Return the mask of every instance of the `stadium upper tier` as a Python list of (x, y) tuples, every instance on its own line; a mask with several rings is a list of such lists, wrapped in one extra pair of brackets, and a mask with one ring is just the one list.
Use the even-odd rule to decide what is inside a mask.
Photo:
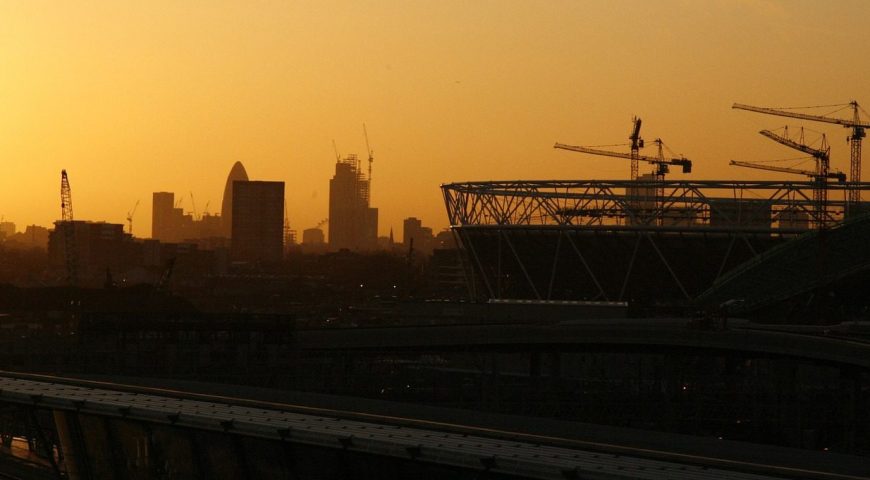
[(852, 210), (866, 210), (865, 203), (850, 205), (846, 202), (848, 192), (870, 190), (870, 183), (827, 183), (827, 201), (821, 205), (814, 200), (813, 191), (820, 187), (819, 183), (807, 181), (723, 181), (580, 180), (576, 181), (498, 181), (453, 183), (441, 185), (451, 226), (521, 225), (550, 226), (649, 228), (679, 230), (701, 228), (732, 231), (741, 230), (757, 231), (772, 230), (791, 233), (822, 225), (830, 225), (842, 220)]

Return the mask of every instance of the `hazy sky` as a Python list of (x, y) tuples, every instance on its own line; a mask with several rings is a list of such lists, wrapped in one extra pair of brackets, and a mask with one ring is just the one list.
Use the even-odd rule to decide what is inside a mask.
[[(643, 117), (643, 137), (661, 137), (674, 151), (695, 160), (694, 178), (783, 178), (728, 166), (728, 159), (759, 160), (799, 156), (755, 133), (795, 122), (729, 109), (733, 101), (774, 107), (844, 103), (854, 98), (870, 106), (870, 1), (771, 0), (547, 1), (532, 0), (344, 1), (95, 0), (85, 1), (0, 0), (0, 214), (22, 226), (32, 223), (47, 225), (60, 216), (60, 168), (70, 171), (76, 218), (121, 222), (137, 200), (142, 200), (133, 224), (137, 237), (150, 235), (151, 191), (175, 191), (190, 210), (189, 191), (195, 194), (198, 209), (218, 212), (225, 179), (234, 161), (243, 161), (252, 179), (285, 181), (291, 225), (301, 232), (327, 216), (328, 181), (334, 170), (333, 138), (341, 153), (365, 154), (364, 121), (375, 153), (372, 205), (380, 208), (380, 234), (394, 227), (400, 237), (402, 218), (414, 215), (437, 231), (447, 224), (438, 184), (453, 181), (501, 179), (622, 179), (628, 177), (628, 162), (553, 150), (553, 142), (587, 145), (625, 143), (632, 115)], [(829, 133), (833, 167), (848, 172), (847, 129), (808, 123), (807, 127)]]

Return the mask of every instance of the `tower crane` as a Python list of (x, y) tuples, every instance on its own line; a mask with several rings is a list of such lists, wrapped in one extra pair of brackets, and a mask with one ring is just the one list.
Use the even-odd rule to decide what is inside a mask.
[(193, 191), (189, 192), (192, 204), (192, 208), (193, 218), (195, 220), (199, 220), (198, 213), (196, 207), (194, 196), (192, 192)]
[(70, 286), (75, 286), (78, 280), (77, 275), (77, 253), (75, 237), (75, 228), (70, 186), (66, 170), (64, 168), (61, 175), (61, 196), (62, 220), (64, 243), (67, 274), (67, 281)]
[(805, 170), (746, 162), (731, 161), (732, 165), (771, 171), (804, 175), (810, 177), (813, 181), (813, 199), (816, 215), (821, 225), (827, 210), (827, 179), (835, 179), (842, 183), (846, 181), (845, 173), (839, 172), (830, 172), (829, 165), (830, 148), (827, 143), (825, 135), (821, 136), (821, 146), (817, 149), (803, 143), (803, 129), (801, 129), (801, 141), (792, 140), (788, 136), (788, 127), (784, 127), (785, 135), (780, 135), (769, 130), (760, 130), (760, 134), (783, 145), (810, 155), (815, 159), (816, 165), (815, 171)]
[[(821, 146), (817, 149), (809, 146), (800, 141), (800, 142), (789, 139), (787, 127), (785, 127), (785, 135), (780, 135), (769, 130), (760, 130), (760, 134), (776, 142), (807, 154), (811, 155), (816, 161), (816, 175), (826, 179), (829, 169), (829, 164), (830, 148), (827, 143), (824, 133), (821, 138)], [(801, 129), (801, 140), (803, 137), (803, 129)]]
[(295, 232), (291, 229), (288, 212), (286, 198), (284, 204), (284, 212), (283, 231), (284, 247), (286, 248), (295, 243)]
[(731, 160), (730, 165), (756, 169), (777, 172), (798, 174), (807, 176), (813, 179), (826, 178), (835, 179), (841, 182), (846, 182), (846, 174), (838, 171), (829, 172), (824, 175), (822, 175), (814, 171), (808, 170), (798, 169), (787, 167), (782, 167), (760, 163)]
[[(665, 174), (669, 172), (669, 165), (681, 166), (683, 173), (691, 173), (692, 161), (684, 157), (667, 159), (663, 157), (660, 150), (659, 156), (655, 157), (615, 152), (580, 146), (575, 146), (558, 143), (555, 143), (554, 148), (589, 154), (619, 158), (622, 158), (634, 161), (644, 161), (657, 166), (654, 174), (659, 179), (663, 178)], [(661, 149), (661, 140), (657, 138), (656, 143), (660, 144)]]
[(336, 163), (340, 161), (340, 155), (335, 141), (333, 138), (332, 142), (335, 154), (336, 159)]
[(827, 192), (827, 179), (835, 179), (841, 183), (846, 181), (846, 174), (838, 171), (822, 173), (818, 171), (805, 170), (750, 162), (731, 160), (730, 164), (736, 166), (755, 169), (803, 175), (810, 177), (813, 181), (813, 199), (815, 214), (819, 226), (823, 226), (826, 214)]
[(633, 117), (632, 119), (633, 125), (632, 132), (629, 138), (631, 141), (631, 149), (630, 180), (637, 180), (639, 172), (639, 149), (644, 147), (644, 142), (640, 135), (640, 131), (642, 120), (638, 117)]
[(126, 219), (128, 223), (129, 234), (132, 236), (133, 234), (133, 218), (140, 202), (141, 201), (137, 200), (134, 206), (131, 210), (129, 210), (127, 214)]
[(366, 126), (364, 122), (363, 126), (368, 156), (368, 179), (371, 183), (372, 171), (372, 164), (374, 160), (373, 154), (373, 150), (370, 148), (369, 143)]
[[(835, 118), (822, 115), (812, 115), (780, 109), (764, 107), (759, 107), (736, 103), (732, 104), (732, 108), (750, 111), (765, 114), (840, 125), (853, 130), (847, 139), (850, 145), (850, 164), (849, 183), (857, 183), (861, 181), (861, 151), (862, 139), (866, 136), (865, 129), (870, 128), (870, 123), (862, 121), (859, 115), (860, 106), (857, 101), (852, 100), (848, 105), (852, 110), (852, 119)], [(848, 194), (848, 204), (856, 204), (861, 201), (860, 189), (850, 188)]]

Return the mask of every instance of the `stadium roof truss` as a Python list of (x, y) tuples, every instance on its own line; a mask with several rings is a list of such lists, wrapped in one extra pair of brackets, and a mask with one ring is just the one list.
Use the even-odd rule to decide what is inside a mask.
[[(470, 286), (482, 286), (488, 298), (633, 300), (643, 288), (635, 277), (642, 275), (649, 282), (649, 268), (661, 273), (669, 284), (665, 287), (687, 302), (732, 268), (781, 241), (815, 229), (827, 229), (841, 223), (853, 210), (865, 211), (864, 204), (850, 204), (846, 201), (849, 190), (862, 191), (870, 189), (870, 183), (827, 183), (828, 193), (824, 206), (813, 200), (818, 183), (781, 181), (489, 181), (489, 182), (464, 182), (441, 185), (450, 223), (463, 252), (464, 269)], [(707, 273), (691, 272), (675, 262), (675, 257), (683, 254), (667, 243), (670, 237), (727, 238), (719, 242), (718, 250), (709, 248), (709, 241), (699, 255), (713, 257), (704, 267)], [(596, 250), (582, 243), (582, 234), (611, 234), (631, 239), (620, 244), (620, 259), (603, 265), (598, 256), (613, 254), (613, 250)], [(556, 273), (565, 269), (566, 255), (571, 255), (571, 268), (582, 271), (584, 292), (560, 293)], [(507, 280), (515, 286), (521, 280), (525, 285), (519, 295), (517, 288), (502, 288)], [(649, 267), (644, 274), (643, 261), (656, 267)], [(529, 249), (539, 248), (540, 252), (530, 255)], [(533, 243), (528, 235), (539, 235)], [(619, 271), (619, 278), (613, 278), (613, 271)]]

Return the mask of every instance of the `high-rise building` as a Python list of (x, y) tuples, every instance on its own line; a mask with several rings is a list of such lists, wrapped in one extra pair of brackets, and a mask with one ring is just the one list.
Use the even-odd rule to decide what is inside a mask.
[(365, 178), (356, 155), (351, 155), (336, 162), (335, 175), (330, 181), (329, 214), (329, 244), (331, 249), (374, 250), (377, 246), (378, 209), (370, 207), (370, 179)]
[(227, 179), (223, 196), (221, 214), (223, 235), (230, 238), (233, 224), (233, 204), (234, 182), (239, 181), (248, 181), (249, 177), (242, 163), (237, 161), (232, 167)]
[(279, 262), (283, 255), (284, 182), (258, 181), (234, 181), (232, 189), (232, 206), (231, 257), (236, 261), (259, 262)]
[(174, 193), (170, 192), (154, 192), (152, 203), (152, 233), (151, 237), (163, 241), (173, 241), (175, 236), (175, 232), (178, 228), (177, 222), (175, 218), (174, 197)]
[(432, 228), (422, 226), (422, 221), (414, 217), (409, 217), (403, 221), (403, 248), (409, 249), (413, 240), (413, 246), (415, 251), (427, 253), (431, 253), (433, 240)]

